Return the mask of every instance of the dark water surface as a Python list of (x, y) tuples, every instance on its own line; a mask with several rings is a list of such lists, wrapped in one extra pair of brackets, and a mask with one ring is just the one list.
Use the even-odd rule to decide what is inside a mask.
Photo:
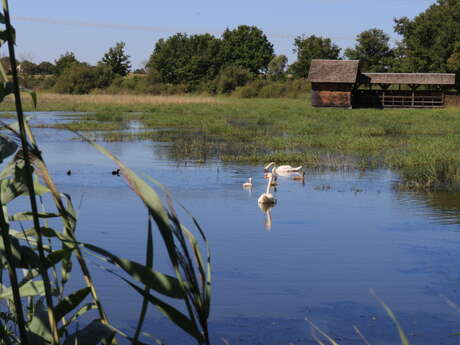
[[(372, 344), (400, 344), (397, 330), (376, 300), (368, 293), (371, 287), (393, 309), (413, 344), (458, 344), (460, 338), (451, 334), (460, 330), (460, 314), (446, 303), (446, 298), (460, 303), (459, 285), (460, 281), (460, 195), (450, 193), (415, 194), (398, 192), (393, 188), (398, 176), (387, 170), (364, 172), (308, 172), (304, 184), (285, 178), (280, 178), (276, 196), (278, 203), (271, 211), (272, 225), (268, 230), (267, 215), (258, 207), (257, 199), (266, 187), (262, 166), (235, 165), (212, 162), (201, 164), (170, 161), (167, 145), (147, 142), (103, 144), (136, 172), (154, 177), (170, 189), (177, 200), (184, 204), (199, 221), (206, 232), (212, 250), (213, 268), (213, 298), (210, 325), (214, 344), (222, 344), (223, 337), (231, 344), (313, 344), (308, 325), (303, 318), (308, 317), (342, 344), (363, 344), (354, 332), (353, 325), (357, 326)], [(120, 177), (112, 176), (113, 164), (87, 144), (72, 139), (74, 134), (48, 129), (35, 130), (42, 151), (59, 188), (72, 196), (75, 204), (80, 205), (78, 233), (79, 238), (107, 248), (118, 255), (139, 261), (144, 261), (146, 230), (146, 213), (144, 207)], [(114, 325), (133, 333), (142, 300), (127, 288), (121, 281), (99, 268), (101, 262), (89, 256), (99, 293)], [(190, 339), (151, 308), (145, 329), (170, 344), (193, 344)], [(162, 249), (158, 249), (155, 265), (168, 271), (167, 262), (161, 257)], [(252, 191), (244, 190), (241, 185), (251, 175), (255, 181)], [(68, 169), (72, 170), (72, 176), (65, 175)]]

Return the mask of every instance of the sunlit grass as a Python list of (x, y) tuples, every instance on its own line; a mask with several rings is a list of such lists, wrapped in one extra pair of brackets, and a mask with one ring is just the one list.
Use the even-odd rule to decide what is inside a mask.
[[(119, 94), (115, 95), (107, 94), (96, 94), (74, 95), (50, 93), (38, 93), (39, 100), (38, 111), (53, 110), (90, 111), (104, 109), (106, 105), (110, 109), (121, 108), (128, 111), (134, 107), (139, 110), (143, 111), (148, 110), (150, 106), (154, 106), (168, 104), (212, 104), (223, 103), (223, 100), (215, 97), (203, 96), (165, 96), (143, 95), (137, 95)], [(0, 109), (9, 110), (14, 110), (14, 101), (12, 97), (6, 97)], [(32, 106), (25, 102), (24, 107), (29, 110), (32, 110)]]

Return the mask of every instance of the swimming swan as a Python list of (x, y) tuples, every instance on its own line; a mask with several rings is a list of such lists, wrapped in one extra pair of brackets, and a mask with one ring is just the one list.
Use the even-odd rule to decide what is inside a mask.
[(267, 172), (271, 166), (275, 166), (274, 167), (271, 171), (277, 174), (283, 174), (293, 172), (297, 172), (301, 170), (302, 168), (302, 166), (297, 167), (293, 167), (289, 165), (284, 165), (278, 166), (277, 167), (275, 162), (270, 162), (264, 169), (264, 171)]
[(270, 192), (270, 188), (273, 178), (273, 176), (272, 175), (269, 179), (267, 186), (266, 192), (261, 195), (258, 199), (258, 203), (261, 204), (275, 204), (277, 200), (276, 199)]
[(277, 176), (275, 172), (275, 168), (273, 168), (272, 171), (264, 174), (264, 178), (269, 179), (269, 178), (273, 178), (273, 180), (270, 184), (271, 187), (276, 187), (278, 185), (277, 180)]
[(249, 177), (247, 182), (243, 183), (243, 188), (252, 188), (253, 184), (252, 186), (252, 177)]

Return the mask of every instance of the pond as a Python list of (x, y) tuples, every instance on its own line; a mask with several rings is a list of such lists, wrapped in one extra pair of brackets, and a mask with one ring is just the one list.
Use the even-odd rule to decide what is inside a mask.
[[(399, 176), (388, 170), (337, 172), (307, 171), (304, 183), (281, 177), (275, 195), (279, 202), (268, 214), (259, 208), (256, 200), (266, 187), (262, 166), (227, 164), (217, 161), (201, 163), (170, 160), (167, 144), (147, 142), (102, 143), (137, 173), (152, 176), (170, 189), (175, 199), (179, 201), (196, 217), (208, 236), (213, 259), (213, 299), (210, 319), (211, 335), (214, 344), (223, 344), (223, 340), (233, 345), (315, 344), (305, 317), (309, 318), (341, 344), (364, 344), (352, 329), (355, 324), (372, 344), (400, 344), (397, 330), (378, 302), (369, 292), (370, 287), (391, 307), (413, 344), (457, 344), (460, 339), (452, 334), (460, 330), (460, 313), (449, 306), (447, 299), (459, 304), (460, 269), (460, 195), (450, 193), (417, 193), (397, 191), (394, 186)], [(145, 208), (120, 177), (111, 175), (114, 165), (88, 144), (74, 139), (73, 133), (51, 129), (35, 129), (36, 136), (52, 175), (60, 190), (71, 195), (79, 210), (78, 238), (99, 245), (118, 255), (142, 262), (144, 258), (147, 220)], [(127, 288), (120, 280), (99, 267), (101, 263), (98, 259), (88, 256), (98, 289), (112, 322), (120, 328), (133, 333), (142, 300)], [(193, 344), (192, 340), (168, 322), (152, 308), (148, 315), (145, 330), (165, 340), (166, 344)], [(55, 118), (55, 114), (39, 114), (33, 121), (46, 121)], [(254, 182), (252, 190), (243, 190), (242, 185), (252, 175)], [(168, 269), (159, 249), (157, 267)], [(70, 168), (72, 175), (65, 174)]]

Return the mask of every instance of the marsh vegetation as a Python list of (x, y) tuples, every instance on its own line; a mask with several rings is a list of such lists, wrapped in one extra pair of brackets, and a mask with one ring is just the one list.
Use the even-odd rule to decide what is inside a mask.
[[(75, 115), (75, 119), (66, 124), (50, 124), (46, 126), (76, 130), (97, 130), (96, 139), (107, 141), (122, 141), (145, 140), (171, 143), (174, 159), (194, 159), (199, 160), (218, 159), (228, 162), (242, 162), (251, 163), (276, 161), (281, 163), (300, 164), (313, 169), (329, 169), (342, 170), (386, 167), (398, 171), (401, 176), (401, 187), (419, 189), (435, 189), (458, 190), (460, 186), (460, 154), (458, 150), (460, 142), (460, 121), (456, 109), (327, 109), (312, 108), (308, 101), (300, 99), (273, 99), (197, 98), (189, 97), (161, 98), (153, 97), (151, 101), (139, 102), (134, 98), (123, 104), (118, 103), (86, 101), (79, 96), (72, 102), (72, 96), (66, 96), (68, 100), (67, 106), (59, 102), (41, 104), (41, 110), (52, 110), (58, 108), (85, 113)], [(119, 131), (127, 128), (134, 120), (137, 125), (136, 131)]]

